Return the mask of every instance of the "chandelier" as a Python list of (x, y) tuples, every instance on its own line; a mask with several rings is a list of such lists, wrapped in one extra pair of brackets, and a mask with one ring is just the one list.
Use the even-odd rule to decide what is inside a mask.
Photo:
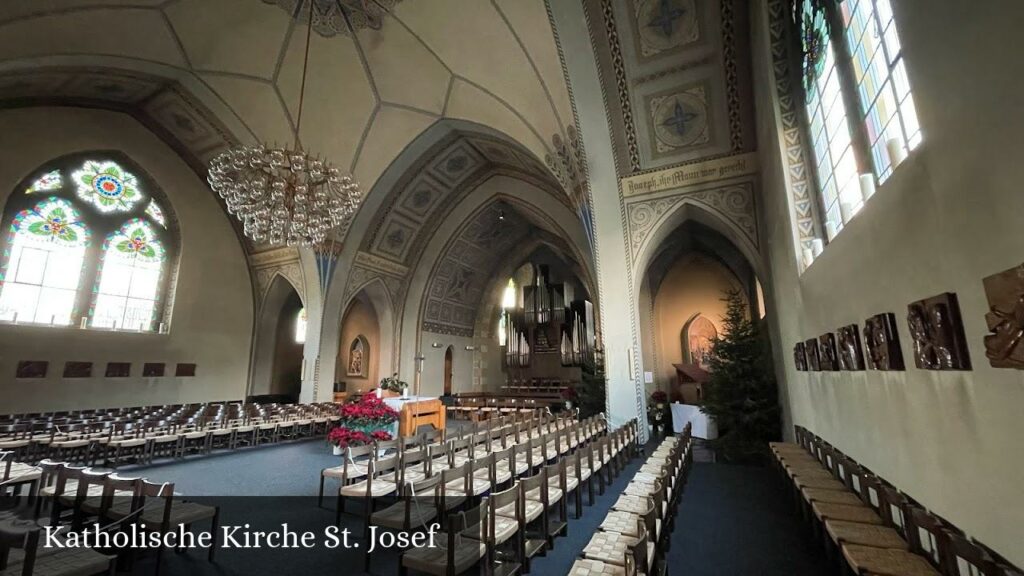
[(309, 17), (293, 146), (245, 145), (224, 152), (211, 161), (208, 176), (209, 185), (225, 201), (228, 211), (242, 221), (244, 235), (255, 241), (275, 246), (296, 246), (317, 247), (323, 245), (332, 230), (349, 222), (361, 202), (361, 194), (358, 186), (349, 175), (343, 173), (329, 162), (303, 149), (299, 136), (303, 109), (313, 11), (308, 10)]

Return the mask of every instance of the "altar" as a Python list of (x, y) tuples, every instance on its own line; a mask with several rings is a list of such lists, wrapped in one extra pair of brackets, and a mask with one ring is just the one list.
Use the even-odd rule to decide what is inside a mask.
[(392, 428), (391, 432), (394, 437), (406, 437), (414, 435), (420, 426), (429, 424), (438, 429), (445, 429), (446, 423), (446, 408), (437, 397), (411, 396), (407, 398), (397, 397), (388, 397), (383, 399), (384, 404), (399, 412), (399, 420)]

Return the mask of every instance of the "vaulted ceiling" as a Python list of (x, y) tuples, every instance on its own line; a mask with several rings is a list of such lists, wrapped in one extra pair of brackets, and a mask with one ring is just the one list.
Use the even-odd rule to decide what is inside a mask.
[[(0, 10), (0, 104), (71, 103), (123, 109), (133, 113), (183, 153), (200, 173), (208, 160), (236, 141), (290, 142), (296, 117), (301, 69), (306, 38), (304, 14), (295, 14), (298, 0), (66, 0), (59, 2), (5, 2)], [(330, 34), (329, 13), (315, 13), (302, 130), (302, 143), (353, 174), (364, 190), (369, 190), (397, 156), (424, 130), (443, 118), (466, 120), (492, 128), (517, 143), (507, 161), (496, 158), (484, 145), (466, 144), (466, 160), (484, 165), (521, 166), (544, 178), (543, 159), (551, 153), (553, 136), (564, 138), (573, 113), (554, 35), (543, 0), (369, 0), (380, 21), (356, 26), (356, 32)], [(416, 217), (417, 205), (410, 204), (406, 216)], [(321, 9), (336, 1), (315, 0)]]

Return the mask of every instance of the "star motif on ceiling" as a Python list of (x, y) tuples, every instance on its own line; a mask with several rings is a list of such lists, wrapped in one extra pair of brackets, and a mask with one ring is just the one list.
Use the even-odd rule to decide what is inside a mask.
[(661, 125), (674, 131), (678, 135), (683, 137), (686, 133), (688, 123), (699, 117), (699, 114), (687, 111), (683, 107), (681, 103), (677, 101), (674, 106), (672, 114), (663, 121)]
[(660, 0), (658, 9), (654, 16), (647, 24), (648, 27), (660, 29), (661, 33), (666, 37), (670, 37), (674, 30), (675, 21), (683, 17), (687, 11), (674, 5), (673, 0)]

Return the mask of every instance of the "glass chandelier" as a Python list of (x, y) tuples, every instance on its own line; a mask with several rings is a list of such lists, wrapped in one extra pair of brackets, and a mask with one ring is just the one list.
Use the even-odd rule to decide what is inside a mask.
[(323, 244), (331, 231), (351, 219), (362, 200), (359, 187), (348, 174), (344, 174), (329, 162), (303, 149), (299, 136), (302, 116), (309, 52), (313, 10), (309, 10), (309, 17), (298, 109), (292, 148), (262, 144), (244, 145), (224, 152), (211, 161), (208, 176), (209, 185), (226, 203), (228, 212), (239, 218), (243, 224), (243, 233), (252, 240), (275, 246), (298, 246), (315, 247)]

